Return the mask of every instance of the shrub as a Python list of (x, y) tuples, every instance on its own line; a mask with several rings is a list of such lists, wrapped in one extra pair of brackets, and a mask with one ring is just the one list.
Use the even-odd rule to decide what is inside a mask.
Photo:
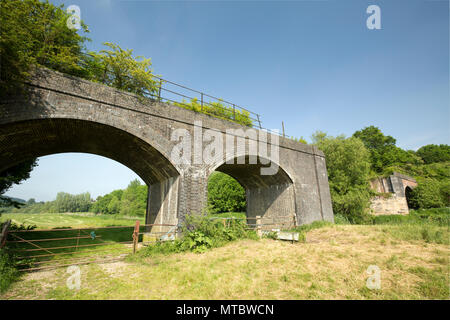
[(139, 256), (144, 257), (152, 256), (160, 254), (166, 254), (189, 251), (198, 253), (202, 253), (211, 248), (222, 246), (228, 242), (243, 238), (254, 239), (258, 239), (256, 232), (252, 230), (247, 230), (246, 222), (239, 220), (233, 220), (227, 228), (219, 220), (212, 220), (206, 217), (192, 216), (187, 216), (182, 228), (182, 237), (172, 242), (158, 242), (145, 248), (139, 252)]
[(351, 223), (347, 217), (341, 214), (337, 214), (334, 216), (334, 220), (335, 224), (339, 224), (342, 225), (347, 224), (351, 224)]
[(19, 271), (15, 267), (15, 263), (12, 254), (2, 249), (0, 252), (0, 293), (4, 292), (8, 289), (12, 282), (16, 280), (19, 276)]
[(204, 103), (203, 107), (196, 97), (189, 102), (183, 99), (182, 102), (174, 102), (173, 104), (176, 106), (202, 113), (208, 114), (212, 116), (228, 120), (247, 126), (251, 127), (253, 126), (253, 122), (248, 111), (237, 109), (224, 105), (221, 101)]

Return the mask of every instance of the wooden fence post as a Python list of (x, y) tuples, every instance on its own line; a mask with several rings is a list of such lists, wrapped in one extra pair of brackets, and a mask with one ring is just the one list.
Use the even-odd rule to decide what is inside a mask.
[(262, 238), (262, 229), (261, 220), (261, 216), (256, 216), (256, 220), (257, 232), (258, 237)]
[(137, 221), (136, 221), (133, 234), (133, 254), (137, 253), (136, 252), (139, 236), (139, 228), (140, 224), (139, 220)]
[(11, 223), (11, 220), (9, 220), (5, 222), (2, 228), (0, 236), (0, 248), (1, 248), (5, 245), (8, 234), (8, 230)]

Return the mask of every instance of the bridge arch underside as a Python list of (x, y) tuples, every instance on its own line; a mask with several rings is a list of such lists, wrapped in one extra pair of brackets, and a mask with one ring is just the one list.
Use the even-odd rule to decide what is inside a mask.
[(215, 170), (229, 175), (235, 179), (245, 188), (246, 192), (247, 209), (246, 213), (249, 224), (255, 224), (255, 216), (261, 216), (263, 226), (263, 230), (270, 230), (274, 228), (289, 228), (294, 226), (296, 217), (296, 207), (294, 186), (292, 180), (286, 172), (279, 166), (278, 171), (273, 175), (261, 175), (261, 168), (269, 166), (264, 165), (259, 162), (255, 164), (249, 164), (249, 159), (247, 156), (244, 164), (238, 164), (243, 162), (244, 158), (236, 159), (234, 164), (224, 163)]
[(169, 193), (161, 194), (161, 185), (174, 185), (178, 178), (179, 173), (169, 160), (147, 142), (123, 130), (107, 125), (96, 122), (76, 119), (52, 119), (29, 120), (0, 125), (0, 173), (9, 168), (26, 160), (43, 156), (60, 153), (77, 152), (100, 155), (119, 162), (135, 172), (149, 187), (147, 220), (151, 211), (170, 218), (166, 221), (177, 219), (177, 208), (165, 206)]

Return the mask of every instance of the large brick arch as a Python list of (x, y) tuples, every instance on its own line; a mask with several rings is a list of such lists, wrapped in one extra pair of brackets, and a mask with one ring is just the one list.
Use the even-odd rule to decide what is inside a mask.
[[(244, 132), (248, 127), (157, 101), (144, 98), (96, 83), (44, 69), (37, 69), (26, 85), (27, 93), (0, 101), (0, 171), (28, 158), (63, 152), (84, 152), (97, 154), (120, 162), (135, 172), (149, 185), (148, 206), (146, 223), (178, 224), (188, 214), (200, 214), (206, 209), (208, 176), (216, 169), (232, 175), (247, 188), (248, 216), (259, 215), (277, 224), (296, 219), (299, 225), (319, 220), (334, 221), (324, 154), (314, 146), (306, 145), (281, 137), (276, 140), (263, 140), (267, 147), (279, 146), (278, 172), (272, 176), (263, 176), (258, 173), (261, 166), (257, 165), (242, 167), (238, 164), (230, 165), (220, 157), (212, 159), (212, 163), (199, 164), (194, 161), (186, 165), (172, 161), (171, 153), (179, 142), (172, 139), (175, 130), (181, 130), (193, 137), (192, 142), (193, 147), (197, 132), (204, 133), (210, 129), (222, 137), (224, 144), (230, 137), (246, 142), (231, 155), (226, 151), (224, 158), (249, 156), (249, 145), (256, 140)], [(229, 129), (237, 130), (229, 135)], [(201, 150), (207, 150), (204, 144)]]
[(147, 142), (125, 131), (112, 126), (92, 121), (66, 118), (49, 118), (20, 121), (7, 124), (0, 127), (0, 171), (19, 163), (32, 158), (61, 153), (74, 152), (96, 154), (116, 161), (131, 169), (149, 185), (166, 180), (171, 177), (177, 177), (179, 174), (177, 170), (165, 156)]

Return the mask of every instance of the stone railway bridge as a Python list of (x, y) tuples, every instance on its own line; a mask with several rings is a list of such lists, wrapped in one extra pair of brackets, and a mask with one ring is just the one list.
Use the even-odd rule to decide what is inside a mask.
[[(334, 221), (324, 154), (315, 147), (279, 137), (278, 171), (273, 175), (260, 175), (260, 168), (269, 165), (259, 162), (249, 164), (249, 145), (252, 139), (243, 133), (239, 138), (246, 143), (233, 152), (225, 152), (224, 157), (217, 157), (207, 164), (178, 164), (171, 160), (171, 151), (180, 141), (172, 141), (171, 134), (175, 129), (185, 129), (194, 137), (194, 130), (213, 130), (222, 134), (224, 143), (229, 137), (227, 129), (242, 129), (244, 133), (248, 128), (235, 123), (160, 102), (140, 97), (99, 84), (46, 69), (38, 69), (27, 84), (28, 93), (0, 101), (0, 172), (27, 159), (65, 152), (79, 152), (100, 155), (117, 161), (134, 171), (149, 187), (146, 223), (178, 224), (188, 214), (201, 214), (206, 207), (208, 177), (215, 170), (231, 175), (246, 189), (248, 217), (262, 216), (263, 223), (272, 223), (276, 226), (310, 223), (317, 220)], [(273, 140), (266, 139), (271, 148)], [(203, 127), (197, 126), (199, 120)]]

